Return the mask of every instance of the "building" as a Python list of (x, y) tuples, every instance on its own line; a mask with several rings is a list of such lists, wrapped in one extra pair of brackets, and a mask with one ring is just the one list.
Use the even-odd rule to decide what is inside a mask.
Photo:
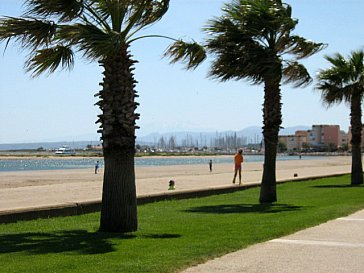
[(306, 147), (308, 145), (306, 145), (308, 137), (308, 131), (296, 131), (294, 135), (285, 135), (279, 136), (279, 142), (283, 143), (286, 147), (288, 151), (300, 151)]
[(322, 150), (335, 150), (341, 147), (345, 144), (347, 144), (347, 135), (344, 131), (340, 131), (340, 125), (312, 125), (312, 129), (305, 131), (296, 131), (294, 135), (279, 136), (279, 141), (285, 144), (288, 151), (300, 151), (308, 149), (319, 151)]
[(342, 137), (340, 131), (340, 126), (338, 125), (312, 125), (312, 129), (309, 132), (309, 137), (308, 146), (314, 149), (320, 150), (321, 149), (325, 149), (329, 148), (336, 149), (340, 146)]
[(294, 151), (298, 150), (298, 138), (294, 135), (286, 135), (282, 136), (279, 136), (279, 142), (284, 144), (284, 145), (288, 151)]

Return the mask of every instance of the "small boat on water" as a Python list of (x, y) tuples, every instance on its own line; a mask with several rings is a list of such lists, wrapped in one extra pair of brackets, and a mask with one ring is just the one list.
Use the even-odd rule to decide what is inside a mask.
[(62, 146), (62, 147), (57, 149), (55, 152), (55, 154), (60, 155), (74, 155), (75, 153), (75, 151), (69, 147), (67, 146)]

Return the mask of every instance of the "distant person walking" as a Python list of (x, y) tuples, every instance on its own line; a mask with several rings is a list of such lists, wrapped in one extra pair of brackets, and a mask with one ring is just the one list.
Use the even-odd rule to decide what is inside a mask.
[(239, 149), (237, 153), (235, 154), (234, 159), (235, 169), (233, 181), (232, 183), (235, 184), (236, 177), (239, 172), (239, 185), (241, 185), (241, 165), (244, 161), (244, 159), (242, 153), (243, 152), (242, 149)]
[(209, 161), (209, 167), (211, 173), (212, 171), (212, 160)]
[(95, 165), (95, 174), (97, 174), (99, 170), (99, 161), (97, 161)]

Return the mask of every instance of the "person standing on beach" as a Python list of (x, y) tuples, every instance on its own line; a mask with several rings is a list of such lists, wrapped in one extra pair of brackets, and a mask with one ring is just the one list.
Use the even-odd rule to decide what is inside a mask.
[(212, 160), (209, 161), (209, 167), (211, 173), (212, 171)]
[(242, 153), (243, 152), (242, 149), (239, 149), (237, 153), (236, 153), (234, 157), (235, 171), (233, 181), (232, 183), (235, 184), (236, 177), (239, 172), (239, 185), (241, 185), (241, 165), (244, 161), (244, 159)]
[(95, 165), (95, 174), (97, 174), (99, 169), (99, 161), (97, 161)]

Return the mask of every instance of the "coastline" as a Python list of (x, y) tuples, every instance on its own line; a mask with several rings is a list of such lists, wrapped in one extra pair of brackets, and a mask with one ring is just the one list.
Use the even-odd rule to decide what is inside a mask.
[[(54, 156), (47, 157), (29, 156), (18, 157), (20, 156), (0, 157), (0, 172), (33, 171), (37, 171), (50, 170), (48, 171), (61, 170), (86, 169), (94, 168), (96, 161), (100, 161), (101, 166), (105, 165), (103, 157)], [(135, 167), (146, 166), (154, 166), (152, 167), (164, 166), (195, 165), (207, 165), (211, 159), (213, 164), (232, 163), (233, 159), (233, 155), (191, 155), (169, 156), (163, 156), (157, 155), (155, 156), (151, 156), (135, 157)], [(335, 156), (334, 154), (330, 154), (330, 156), (325, 156), (322, 154), (307, 155), (303, 155), (302, 158), (298, 155), (277, 154), (277, 162), (282, 161), (291, 161), (300, 160), (304, 161), (311, 160), (323, 160), (326, 158), (334, 157), (349, 158), (345, 155)], [(244, 157), (246, 163), (257, 162), (264, 162), (264, 155), (256, 154), (245, 154)]]
[[(93, 154), (87, 155), (65, 155), (45, 154), (40, 154), (36, 153), (32, 154), (0, 154), (0, 160), (13, 159), (85, 159), (83, 158), (99, 159), (104, 157), (101, 155), (97, 156)], [(136, 154), (134, 158), (199, 158), (222, 157), (232, 157), (235, 153), (227, 154), (181, 154), (177, 155), (173, 153), (174, 154), (152, 155)], [(301, 156), (304, 157), (330, 157), (351, 156), (351, 154), (346, 152), (314, 152), (310, 153), (302, 153)], [(297, 153), (278, 153), (276, 157), (287, 156), (297, 157), (301, 154)], [(244, 153), (243, 156), (264, 156), (264, 153)]]
[[(5, 211), (24, 208), (32, 208), (55, 205), (100, 200), (102, 192), (103, 168), (101, 168), (100, 173), (95, 175), (92, 167), (88, 169), (77, 169), (46, 171), (36, 171), (0, 172), (0, 212)], [(172, 178), (176, 184), (176, 191), (190, 190), (223, 186), (232, 186), (233, 163), (213, 164), (213, 172), (209, 171), (208, 164), (157, 166), (136, 166), (136, 181), (137, 195), (164, 193), (168, 192), (168, 183)], [(300, 179), (307, 177), (313, 177), (349, 173), (351, 168), (351, 157), (332, 156), (321, 159), (277, 161), (277, 181)], [(244, 162), (242, 171), (243, 185), (261, 181), (263, 166), (262, 162)]]

